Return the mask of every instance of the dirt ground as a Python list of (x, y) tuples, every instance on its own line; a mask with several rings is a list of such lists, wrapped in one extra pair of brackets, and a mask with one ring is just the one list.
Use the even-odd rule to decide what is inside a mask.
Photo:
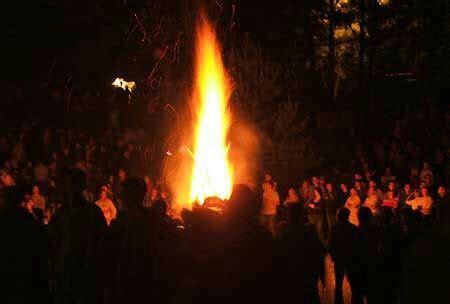
[[(334, 304), (334, 289), (335, 285), (334, 268), (334, 264), (330, 256), (328, 254), (325, 259), (325, 286), (323, 286), (322, 281), (318, 283), (321, 302), (323, 304)], [(346, 303), (351, 303), (351, 289), (346, 277), (345, 276), (343, 285), (344, 301)]]

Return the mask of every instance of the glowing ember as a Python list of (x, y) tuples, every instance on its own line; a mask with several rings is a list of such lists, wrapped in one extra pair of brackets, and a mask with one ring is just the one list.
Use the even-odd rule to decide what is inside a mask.
[(226, 140), (230, 122), (230, 115), (227, 109), (227, 102), (231, 91), (229, 81), (222, 62), (219, 46), (212, 28), (206, 17), (202, 17), (197, 29), (195, 83), (193, 97), (197, 107), (197, 122), (195, 127), (194, 162), (191, 178), (190, 197), (190, 202), (197, 202), (202, 205), (207, 197), (217, 197), (221, 199), (229, 199), (232, 188), (232, 171), (228, 159), (228, 147)]
[(133, 81), (126, 82), (123, 78), (116, 78), (112, 84), (114, 86), (123, 89), (124, 91), (128, 91), (131, 93), (134, 89), (136, 86), (135, 82)]

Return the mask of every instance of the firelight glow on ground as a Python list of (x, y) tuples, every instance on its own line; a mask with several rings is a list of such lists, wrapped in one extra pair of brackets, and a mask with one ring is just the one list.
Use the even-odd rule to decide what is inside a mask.
[(197, 28), (196, 47), (195, 82), (193, 96), (196, 107), (197, 119), (195, 127), (194, 144), (194, 161), (191, 179), (190, 196), (190, 202), (197, 202), (202, 205), (207, 197), (217, 197), (221, 199), (229, 199), (232, 189), (232, 169), (228, 159), (228, 152), (227, 135), (230, 124), (230, 115), (227, 104), (231, 89), (228, 77), (224, 68), (218, 43), (212, 26), (203, 15)]

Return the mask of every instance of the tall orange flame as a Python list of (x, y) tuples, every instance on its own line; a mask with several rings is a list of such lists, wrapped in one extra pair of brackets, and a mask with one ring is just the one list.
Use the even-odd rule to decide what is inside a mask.
[(196, 49), (195, 82), (193, 97), (197, 107), (197, 117), (194, 148), (194, 163), (191, 177), (190, 202), (197, 202), (202, 205), (207, 197), (217, 197), (221, 199), (227, 199), (231, 196), (232, 184), (232, 169), (228, 159), (227, 135), (230, 124), (230, 116), (227, 105), (231, 90), (230, 82), (223, 65), (219, 45), (212, 27), (203, 14), (196, 32)]

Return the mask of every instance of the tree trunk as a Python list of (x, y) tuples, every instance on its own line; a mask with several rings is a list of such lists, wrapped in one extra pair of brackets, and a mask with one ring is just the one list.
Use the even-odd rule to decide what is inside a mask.
[(365, 43), (366, 45), (365, 36), (365, 17), (366, 9), (364, 0), (359, 0), (359, 24), (360, 28), (359, 41), (359, 84), (361, 89), (364, 83), (365, 69), (364, 60), (365, 62)]
[(328, 58), (328, 86), (330, 98), (330, 102), (334, 103), (334, 98), (335, 92), (334, 88), (335, 82), (335, 41), (334, 32), (335, 10), (335, 0), (329, 0), (329, 4), (328, 17), (329, 21), (328, 36), (328, 51), (329, 49)]
[(313, 31), (312, 18), (312, 2), (310, 1), (305, 1), (304, 18), (305, 34), (306, 32), (307, 36), (304, 43), (305, 43), (305, 50), (307, 53), (308, 60), (310, 64), (310, 66), (306, 68), (312, 71), (316, 71), (316, 61)]

